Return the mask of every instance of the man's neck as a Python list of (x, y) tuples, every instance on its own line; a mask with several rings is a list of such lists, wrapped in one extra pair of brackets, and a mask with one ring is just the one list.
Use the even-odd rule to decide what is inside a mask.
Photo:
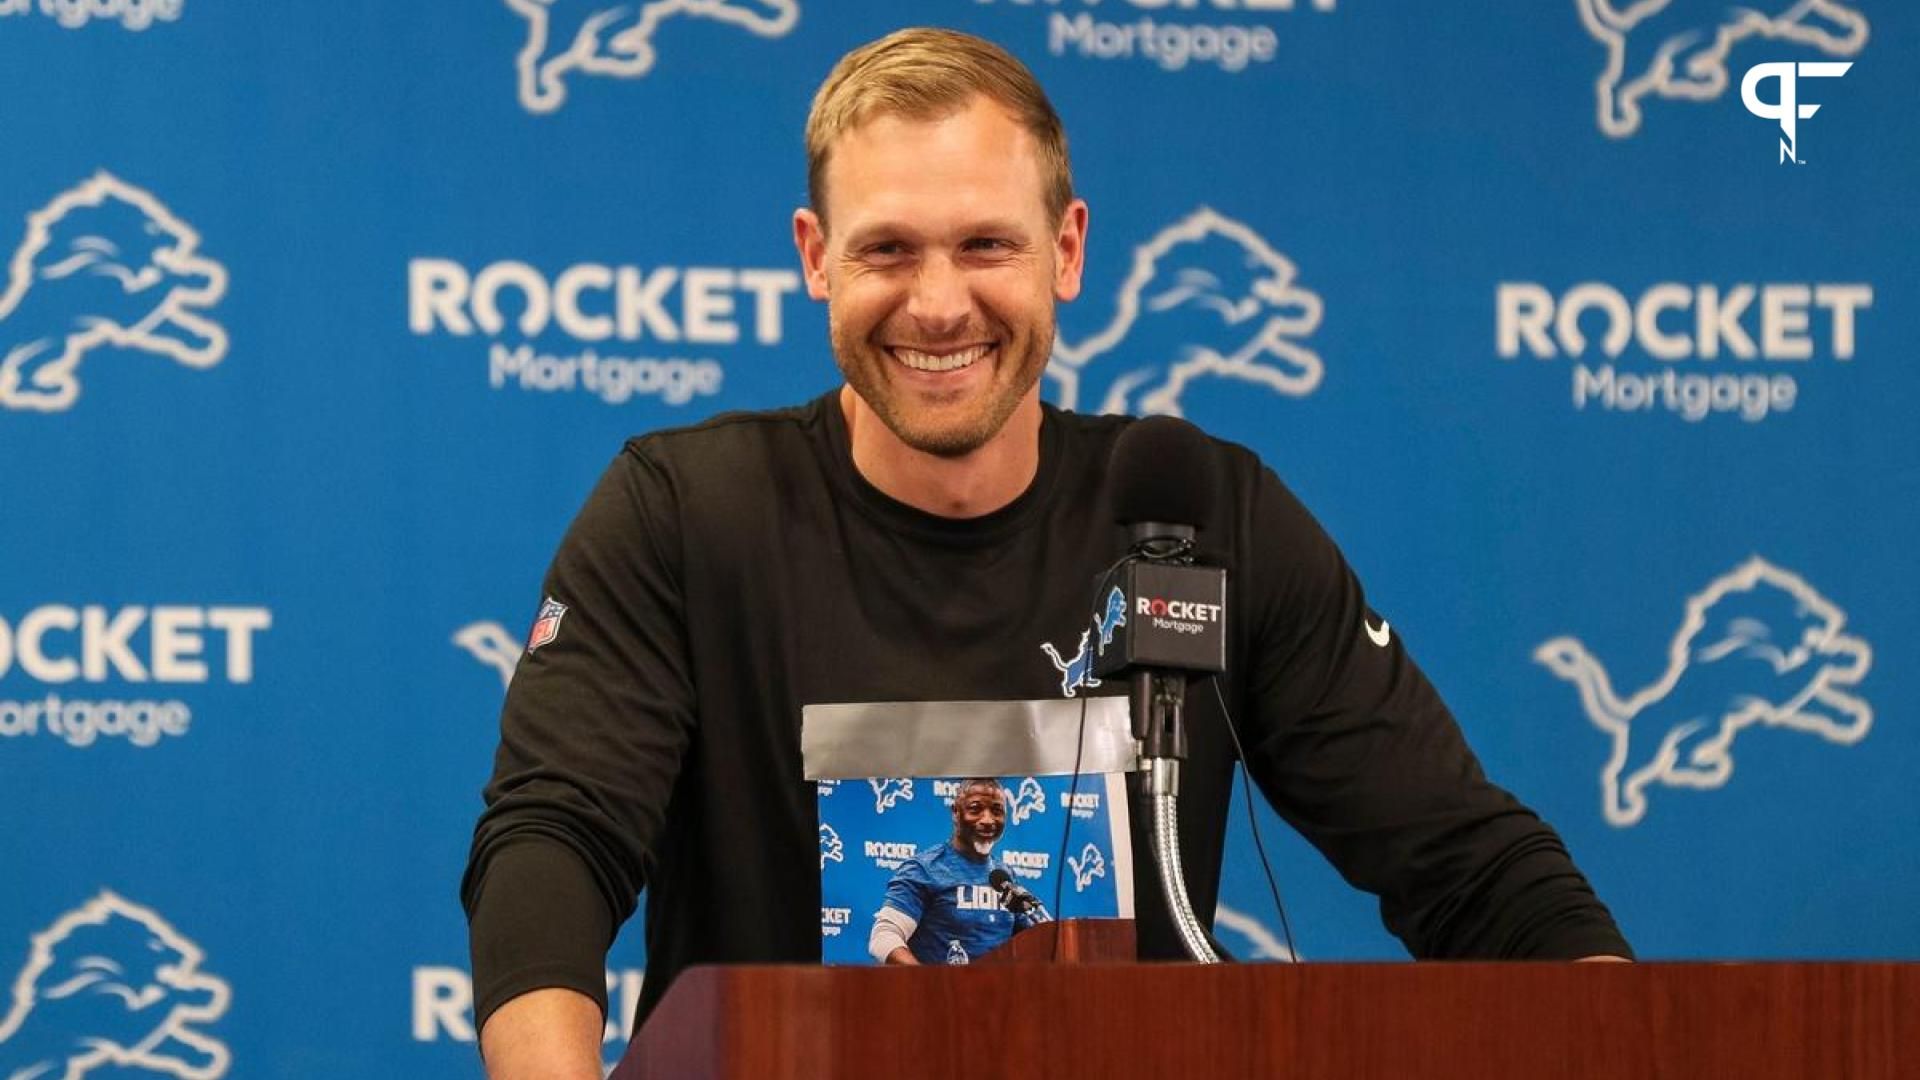
[(860, 475), (881, 492), (901, 503), (940, 517), (973, 518), (996, 511), (1018, 498), (1032, 482), (1038, 470), (1042, 412), (1037, 384), (999, 431), (978, 449), (959, 457), (945, 457), (918, 450), (902, 442), (848, 385), (840, 391), (840, 403), (848, 428), (853, 462)]

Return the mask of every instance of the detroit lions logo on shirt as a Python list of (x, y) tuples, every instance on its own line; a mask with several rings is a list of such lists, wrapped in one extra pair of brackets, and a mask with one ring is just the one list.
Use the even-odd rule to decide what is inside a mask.
[(1064, 697), (1073, 698), (1081, 687), (1097, 687), (1101, 683), (1092, 673), (1096, 653), (1091, 643), (1094, 631), (1098, 632), (1098, 647), (1101, 652), (1111, 643), (1116, 629), (1126, 624), (1124, 594), (1117, 586), (1109, 592), (1103, 611), (1095, 620), (1093, 627), (1082, 632), (1076, 653), (1071, 660), (1065, 659), (1050, 642), (1042, 642), (1040, 648), (1061, 676), (1061, 689)]

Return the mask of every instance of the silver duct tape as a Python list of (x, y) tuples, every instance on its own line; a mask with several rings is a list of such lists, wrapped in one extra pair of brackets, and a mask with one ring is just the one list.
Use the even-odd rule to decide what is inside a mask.
[(1078, 756), (1080, 773), (1129, 772), (1137, 765), (1126, 697), (1096, 697), (1073, 700), (811, 704), (803, 708), (802, 749), (807, 779), (852, 779), (891, 776), (947, 777), (1070, 774)]

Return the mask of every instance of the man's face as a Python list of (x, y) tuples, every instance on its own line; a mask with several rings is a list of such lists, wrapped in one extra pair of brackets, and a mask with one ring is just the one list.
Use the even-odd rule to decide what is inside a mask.
[(997, 785), (972, 784), (965, 787), (955, 799), (953, 805), (956, 841), (983, 856), (988, 855), (1005, 828), (1006, 809), (1003, 792)]
[(987, 442), (1036, 390), (1054, 343), (1054, 303), (1078, 295), (1086, 222), (1086, 206), (1076, 200), (1056, 227), (1045, 212), (1039, 157), (1032, 139), (1002, 106), (978, 96), (967, 107), (934, 121), (881, 116), (841, 136), (832, 147), (825, 175), (826, 218), (832, 235), (808, 209), (795, 214), (795, 234), (812, 297), (828, 300), (831, 340), (838, 364), (851, 387), (900, 440), (917, 450), (949, 457), (967, 454)]

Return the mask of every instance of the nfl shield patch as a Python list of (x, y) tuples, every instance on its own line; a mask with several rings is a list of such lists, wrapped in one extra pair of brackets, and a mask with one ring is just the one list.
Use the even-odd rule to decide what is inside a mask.
[(569, 609), (551, 597), (546, 597), (531, 628), (526, 651), (531, 652), (552, 641), (556, 638), (562, 619)]

